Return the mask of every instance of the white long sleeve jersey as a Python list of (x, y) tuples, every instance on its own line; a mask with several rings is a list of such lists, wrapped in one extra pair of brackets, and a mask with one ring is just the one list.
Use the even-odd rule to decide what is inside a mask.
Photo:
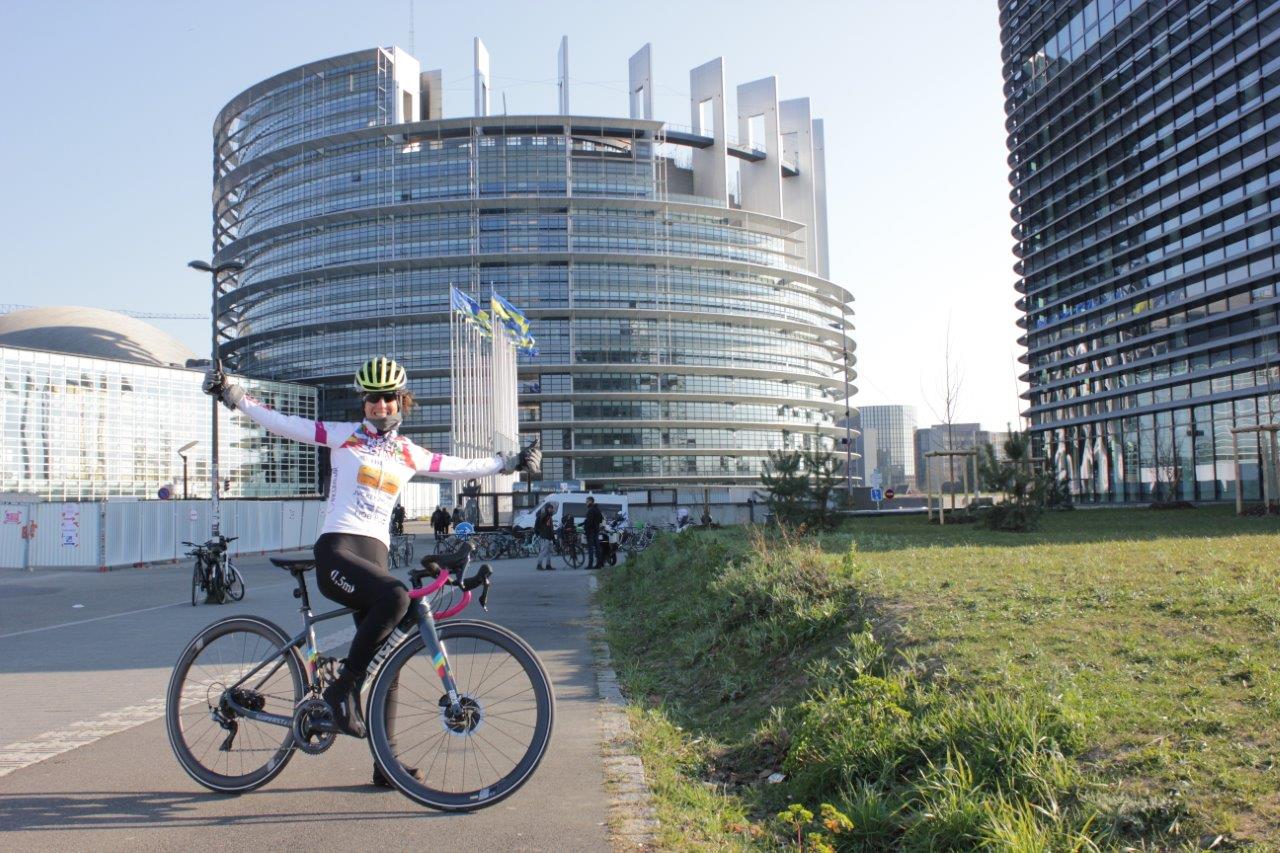
[(500, 473), (503, 467), (502, 457), (466, 459), (428, 451), (394, 431), (379, 433), (369, 422), (349, 423), (316, 421), (275, 411), (246, 394), (236, 406), (239, 410), (272, 433), (301, 442), (330, 448), (331, 477), (321, 533), (340, 532), (373, 537), (388, 545), (390, 516), (403, 485), (418, 472), (443, 479), (467, 479)]

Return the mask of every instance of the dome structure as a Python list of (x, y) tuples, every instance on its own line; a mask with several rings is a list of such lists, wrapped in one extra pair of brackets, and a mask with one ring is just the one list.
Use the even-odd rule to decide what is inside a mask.
[(0, 316), (0, 346), (9, 346), (161, 366), (185, 366), (186, 362), (197, 357), (188, 347), (171, 335), (146, 322), (112, 311), (97, 308), (70, 306), (28, 308)]

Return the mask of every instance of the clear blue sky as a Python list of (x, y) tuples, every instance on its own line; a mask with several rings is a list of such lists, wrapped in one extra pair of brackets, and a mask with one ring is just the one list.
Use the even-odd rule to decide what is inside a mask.
[[(492, 55), (495, 112), (505, 92), (509, 114), (555, 111), (555, 54), (561, 35), (569, 35), (572, 109), (576, 113), (626, 115), (626, 59), (647, 41), (653, 45), (657, 116), (688, 125), (688, 69), (723, 55), (731, 103), (736, 84), (774, 74), (783, 98), (808, 96), (826, 127), (832, 277), (851, 286), (857, 299), (858, 405), (897, 402), (916, 405), (921, 423), (936, 422), (947, 324), (964, 381), (958, 417), (998, 428), (1017, 418), (1012, 242), (995, 0), (858, 0), (851, 2), (505, 2), (462, 4), (416, 0), (412, 48), (425, 67), (444, 69), (445, 116), (471, 113), (471, 38), (480, 34)], [(210, 253), (211, 124), (220, 107), (246, 86), (307, 61), (377, 45), (410, 46), (410, 0), (250, 2), (45, 2), (5, 0), (0, 5), (0, 60), (7, 85), (0, 148), (6, 179), (0, 213), (0, 302), (182, 312), (208, 310), (207, 280), (183, 266)], [(156, 322), (200, 352), (207, 350), (207, 328), (196, 322)]]

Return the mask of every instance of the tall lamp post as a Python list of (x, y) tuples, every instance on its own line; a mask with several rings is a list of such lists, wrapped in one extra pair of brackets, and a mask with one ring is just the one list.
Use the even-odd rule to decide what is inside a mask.
[(194, 440), (177, 449), (177, 453), (183, 461), (183, 500), (188, 499), (188, 457), (184, 454), (199, 442)]
[[(211, 322), (211, 368), (216, 370), (220, 368), (220, 361), (218, 355), (218, 298), (220, 294), (219, 280), (222, 275), (242, 271), (245, 265), (238, 261), (228, 261), (215, 266), (201, 260), (193, 260), (188, 263), (188, 267), (211, 274), (212, 283)], [(211, 402), (211, 525), (211, 538), (220, 536), (220, 507), (219, 494), (220, 486), (218, 464), (219, 449), (218, 428), (218, 409), (219, 401), (215, 397)]]

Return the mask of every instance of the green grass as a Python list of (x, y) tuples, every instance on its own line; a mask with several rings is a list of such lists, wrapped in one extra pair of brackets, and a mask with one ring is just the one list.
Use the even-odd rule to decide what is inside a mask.
[[(992, 849), (1192, 848), (1223, 834), (1225, 844), (1272, 849), (1280, 840), (1280, 655), (1276, 654), (1280, 630), (1280, 525), (1269, 519), (1236, 519), (1227, 508), (1187, 511), (1117, 510), (1049, 514), (1038, 532), (1021, 536), (962, 526), (939, 529), (918, 517), (861, 519), (815, 539), (788, 540), (773, 530), (749, 540), (740, 529), (662, 539), (641, 559), (613, 573), (600, 590), (611, 642), (658, 799), (666, 847), (720, 849), (780, 847), (785, 835), (769, 817), (792, 802), (837, 805), (856, 825), (838, 838), (842, 849)], [(787, 775), (780, 785), (764, 781), (775, 770)]]

